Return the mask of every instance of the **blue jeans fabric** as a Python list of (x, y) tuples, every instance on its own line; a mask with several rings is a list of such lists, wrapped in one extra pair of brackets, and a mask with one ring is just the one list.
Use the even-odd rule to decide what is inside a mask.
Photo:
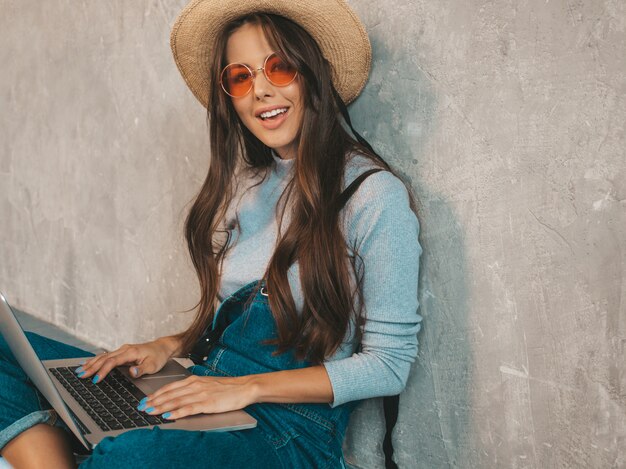
[[(90, 457), (81, 464), (81, 468), (115, 467), (220, 468), (343, 468), (342, 444), (353, 403), (332, 408), (327, 404), (278, 404), (262, 403), (248, 406), (245, 410), (258, 420), (257, 428), (231, 432), (207, 432), (153, 429), (132, 430), (114, 438), (107, 437), (97, 445)], [(201, 376), (238, 376), (311, 366), (309, 362), (296, 360), (291, 352), (273, 356), (274, 346), (264, 345), (259, 342), (276, 337), (275, 323), (267, 300), (258, 287), (258, 282), (254, 282), (237, 291), (224, 301), (217, 312), (216, 321), (226, 321), (227, 326), (219, 342), (203, 364), (190, 367), (191, 373)], [(9, 441), (23, 431), (38, 423), (47, 423), (67, 428), (23, 373), (2, 338), (0, 342), (0, 449)], [(90, 356), (88, 352), (33, 334), (27, 334), (40, 359), (48, 359)]]
[[(10, 350), (4, 338), (0, 335), (0, 450), (11, 440), (25, 430), (39, 423), (46, 423), (59, 426), (65, 426), (44, 397), (33, 385), (19, 365)], [(40, 359), (45, 360), (59, 358), (76, 358), (89, 356), (93, 354), (71, 346), (27, 332), (26, 334), (30, 342)]]

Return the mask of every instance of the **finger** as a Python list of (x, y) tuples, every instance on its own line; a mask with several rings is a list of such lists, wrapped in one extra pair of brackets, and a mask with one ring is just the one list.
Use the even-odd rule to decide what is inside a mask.
[(197, 376), (192, 376), (192, 377), (172, 383), (178, 385), (172, 389), (169, 384), (158, 390), (158, 395), (151, 395), (147, 396), (139, 402), (137, 409), (149, 413), (159, 413), (159, 409), (166, 403), (183, 396), (201, 392), (203, 387)]
[(85, 362), (80, 366), (74, 370), (77, 375), (82, 378), (91, 376), (95, 370), (99, 369), (101, 365), (100, 364), (107, 358), (115, 355), (117, 351), (113, 352), (104, 352), (95, 356), (91, 358)]
[(102, 362), (107, 359), (118, 355), (125, 352), (127, 346), (123, 346), (111, 352), (104, 352), (93, 357), (88, 360), (81, 366), (77, 370), (89, 372), (100, 367)]
[(181, 397), (192, 394), (201, 392), (203, 387), (198, 383), (190, 383), (189, 385), (177, 388), (161, 394), (157, 398), (148, 397), (141, 401), (138, 410), (142, 410), (151, 413), (150, 408), (157, 409), (169, 402), (171, 402)]
[(93, 382), (96, 383), (102, 380), (116, 367), (129, 364), (130, 363), (139, 363), (143, 360), (137, 347), (131, 346), (127, 346), (123, 352), (105, 359), (102, 363), (100, 368), (94, 378)]
[(137, 378), (146, 374), (153, 374), (159, 370), (157, 364), (152, 356), (147, 356), (141, 360), (136, 360), (136, 366), (132, 366), (129, 368), (129, 372), (133, 377)]
[(109, 354), (104, 354), (98, 362), (97, 365), (95, 363), (81, 378), (88, 378), (93, 375), (92, 382), (97, 383), (103, 380), (110, 372), (115, 367), (136, 361), (138, 357), (136, 350), (132, 347), (127, 347), (125, 350)]
[(190, 392), (185, 394), (179, 395), (168, 400), (159, 405), (151, 406), (144, 411), (151, 415), (156, 415), (161, 414), (164, 418), (172, 420), (195, 414), (202, 413), (204, 408), (210, 408), (214, 404), (210, 395), (206, 392)]

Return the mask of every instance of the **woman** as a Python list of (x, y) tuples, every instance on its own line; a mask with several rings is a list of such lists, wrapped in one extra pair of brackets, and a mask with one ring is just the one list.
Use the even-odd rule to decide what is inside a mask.
[[(225, 433), (135, 430), (101, 441), (83, 467), (311, 467), (343, 467), (342, 443), (351, 410), (359, 399), (399, 393), (405, 386), (411, 362), (416, 358), (419, 325), (417, 285), (419, 255), (418, 227), (409, 192), (380, 157), (346, 132), (339, 116), (363, 88), (369, 71), (370, 49), (364, 28), (343, 0), (305, 1), (248, 1), (199, 0), (185, 7), (172, 31), (172, 47), (177, 65), (190, 88), (208, 110), (212, 158), (206, 180), (188, 215), (185, 234), (202, 291), (197, 316), (187, 331), (145, 344), (129, 345), (88, 360), (77, 372), (81, 378), (101, 382), (115, 366), (128, 365), (135, 377), (159, 371), (170, 357), (192, 355), (194, 376), (163, 387), (138, 405), (140, 410), (172, 420), (193, 414), (245, 409), (258, 420), (257, 428)], [(1, 454), (16, 465), (35, 455), (32, 447), (45, 447), (47, 465), (72, 465), (66, 433), (47, 422), (44, 408), (21, 409), (27, 422), (0, 430)], [(213, 349), (202, 349), (199, 340), (207, 329), (219, 332), (221, 339)], [(33, 338), (39, 351), (52, 347), (47, 339)], [(81, 353), (55, 344), (57, 356)], [(5, 351), (4, 367), (12, 366)], [(360, 187), (351, 184), (361, 174)]]

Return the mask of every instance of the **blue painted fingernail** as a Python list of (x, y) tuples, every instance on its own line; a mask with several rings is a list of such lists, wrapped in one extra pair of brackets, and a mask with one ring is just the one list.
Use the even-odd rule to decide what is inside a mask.
[(145, 403), (140, 403), (138, 407), (137, 406), (137, 410), (142, 411), (145, 409), (146, 405)]
[(166, 419), (167, 419), (171, 417), (171, 412), (167, 412), (163, 414), (162, 413), (162, 417)]
[(96, 384), (99, 380), (100, 379), (98, 375), (95, 375), (93, 379), (92, 378), (92, 383)]
[(84, 367), (80, 366), (74, 370), (75, 373), (79, 373), (84, 370), (83, 369), (83, 368)]
[(79, 377), (80, 377), (84, 376), (86, 372), (83, 371), (79, 373), (78, 376)]
[(139, 404), (142, 405), (140, 404), (145, 404), (147, 402), (148, 398), (149, 397), (144, 397), (144, 398), (140, 400)]
[(150, 407), (144, 411), (147, 413), (150, 413), (154, 411), (154, 407)]

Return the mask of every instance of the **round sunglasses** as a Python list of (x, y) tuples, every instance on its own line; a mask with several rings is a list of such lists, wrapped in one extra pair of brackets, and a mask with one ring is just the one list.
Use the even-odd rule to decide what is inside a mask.
[(262, 70), (266, 78), (272, 85), (279, 86), (286, 86), (293, 82), (298, 73), (295, 67), (287, 62), (276, 53), (273, 53), (265, 58), (263, 67), (254, 70), (244, 64), (238, 63), (231, 63), (224, 68), (220, 76), (220, 83), (224, 91), (230, 96), (236, 98), (242, 97), (248, 94), (253, 87), (255, 77), (258, 72)]

